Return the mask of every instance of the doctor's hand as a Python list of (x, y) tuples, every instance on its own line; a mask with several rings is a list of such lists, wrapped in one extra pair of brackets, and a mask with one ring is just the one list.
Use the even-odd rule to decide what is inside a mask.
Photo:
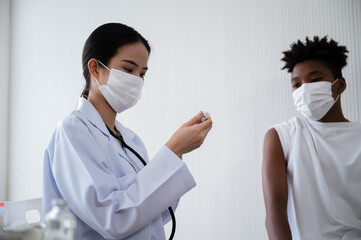
[(205, 138), (212, 127), (212, 121), (210, 118), (202, 122), (200, 122), (204, 113), (201, 110), (201, 112), (185, 123), (175, 132), (166, 144), (167, 147), (175, 153), (178, 157), (182, 158), (183, 154), (190, 152), (199, 147), (203, 144)]

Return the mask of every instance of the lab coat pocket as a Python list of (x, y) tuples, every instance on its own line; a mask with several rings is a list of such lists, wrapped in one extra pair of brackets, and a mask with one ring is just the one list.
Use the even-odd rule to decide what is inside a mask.
[(117, 181), (119, 186), (121, 190), (125, 190), (134, 182), (136, 175), (137, 174), (129, 174), (122, 177), (118, 178), (117, 177)]

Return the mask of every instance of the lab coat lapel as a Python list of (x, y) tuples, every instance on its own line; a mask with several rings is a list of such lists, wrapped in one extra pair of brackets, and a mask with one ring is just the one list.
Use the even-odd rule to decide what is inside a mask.
[[(94, 107), (88, 100), (83, 97), (80, 97), (78, 103), (77, 110), (84, 114), (92, 125), (101, 131), (104, 136), (110, 141), (111, 136), (107, 128), (100, 115)], [(144, 158), (141, 146), (137, 146), (134, 142), (135, 134), (131, 131), (125, 127), (116, 120), (115, 125), (122, 135), (127, 145), (128, 145)], [(133, 162), (131, 163), (137, 167), (137, 169), (141, 169), (143, 166), (136, 156), (131, 153), (132, 159), (126, 154), (125, 150), (120, 149), (118, 152), (122, 157)], [(147, 161), (147, 159), (144, 160)]]
[[(133, 149), (146, 161), (147, 161), (143, 155), (143, 150), (141, 146), (137, 145), (134, 141), (134, 139), (136, 135), (131, 131), (125, 127), (117, 121), (116, 121), (115, 125), (122, 135), (124, 140), (127, 145)], [(126, 149), (125, 151), (127, 151), (128, 155), (128, 159), (130, 155), (132, 157), (131, 159), (138, 169), (140, 169), (144, 166), (143, 165), (139, 159), (132, 153), (131, 154), (130, 150)]]
[(80, 97), (78, 103), (77, 110), (84, 114), (91, 124), (102, 132), (104, 136), (106, 136), (110, 141), (110, 134), (107, 128), (100, 115), (94, 107), (88, 100), (83, 97)]

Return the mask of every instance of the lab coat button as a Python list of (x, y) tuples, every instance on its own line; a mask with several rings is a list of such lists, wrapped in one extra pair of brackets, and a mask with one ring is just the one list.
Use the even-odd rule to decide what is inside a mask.
[(152, 240), (156, 240), (156, 238), (153, 234), (153, 237), (152, 235), (150, 239)]

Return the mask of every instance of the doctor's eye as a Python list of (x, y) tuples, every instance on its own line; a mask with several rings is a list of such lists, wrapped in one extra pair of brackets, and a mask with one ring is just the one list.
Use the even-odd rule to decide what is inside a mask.
[(134, 71), (132, 69), (128, 68), (122, 68), (128, 73), (132, 73)]
[(145, 73), (141, 73), (140, 76), (140, 77), (144, 79), (146, 74)]

